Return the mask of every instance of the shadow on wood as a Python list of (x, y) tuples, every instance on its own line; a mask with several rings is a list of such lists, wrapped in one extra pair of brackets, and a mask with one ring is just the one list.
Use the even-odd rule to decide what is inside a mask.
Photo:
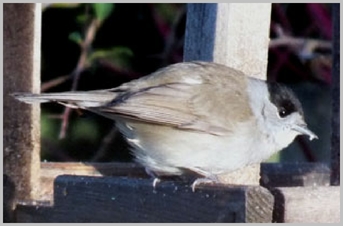
[(302, 162), (300, 163), (262, 163), (260, 170), (260, 185), (266, 187), (291, 187), (302, 186), (306, 187), (311, 186), (330, 186), (330, 168), (327, 164), (321, 163), (310, 163)]
[(78, 176), (60, 176), (55, 179), (54, 206), (17, 205), (17, 216), (18, 222), (271, 222), (274, 198), (268, 190), (259, 186), (237, 186), (209, 185), (197, 187), (194, 193), (189, 185), (181, 182), (164, 181), (157, 184), (155, 190), (152, 186), (152, 179), (135, 179), (123, 177), (100, 177)]

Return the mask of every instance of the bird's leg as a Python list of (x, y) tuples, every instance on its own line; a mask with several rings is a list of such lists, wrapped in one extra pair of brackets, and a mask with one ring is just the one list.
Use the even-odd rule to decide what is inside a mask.
[(161, 180), (159, 178), (155, 177), (153, 181), (153, 187), (155, 190), (157, 183), (159, 183)]
[(161, 181), (158, 177), (154, 172), (147, 168), (145, 168), (146, 173), (153, 178), (153, 183), (152, 183), (154, 190), (155, 188), (158, 182), (159, 183)]
[(192, 191), (195, 192), (195, 187), (200, 184), (218, 183), (219, 181), (217, 176), (207, 171), (201, 170), (203, 169), (195, 168), (191, 168), (189, 169), (205, 177), (201, 178), (198, 178), (193, 182), (191, 188), (192, 186)]

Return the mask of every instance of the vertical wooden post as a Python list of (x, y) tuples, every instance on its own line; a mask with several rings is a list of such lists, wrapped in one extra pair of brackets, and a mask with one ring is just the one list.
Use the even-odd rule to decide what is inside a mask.
[(333, 14), (333, 56), (332, 79), (333, 86), (332, 99), (332, 129), (331, 152), (331, 185), (340, 185), (340, 4), (333, 4), (332, 10)]
[[(209, 4), (188, 4), (186, 27), (185, 44), (184, 61), (198, 60), (211, 61), (226, 65), (242, 71), (248, 75), (257, 77), (261, 79), (266, 79), (267, 64), (271, 7), (270, 3), (213, 3)], [(225, 183), (246, 184), (259, 184), (260, 164), (249, 166), (222, 177), (220, 180)]]
[(24, 91), (27, 92), (39, 92), (40, 88), (40, 55), (41, 21), (41, 4), (3, 4), (4, 20), (3, 26), (4, 36), (3, 53), (4, 57), (4, 114), (4, 172), (15, 185), (16, 193), (16, 199), (21, 201), (26, 200), (38, 199), (39, 194), (40, 164), (40, 107), (27, 105), (15, 100), (10, 94), (14, 92)]
[(201, 60), (217, 62), (240, 70), (249, 75), (256, 76), (262, 79), (266, 79), (267, 64), (271, 7), (271, 3), (212, 3), (210, 4), (188, 4), (184, 59), (185, 61), (196, 60)]

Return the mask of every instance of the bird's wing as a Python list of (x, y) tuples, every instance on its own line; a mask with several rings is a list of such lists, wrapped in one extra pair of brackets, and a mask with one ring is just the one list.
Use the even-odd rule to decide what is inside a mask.
[(244, 90), (236, 88), (238, 84), (230, 84), (229, 87), (221, 87), (225, 84), (211, 84), (211, 82), (204, 82), (200, 84), (192, 84), (176, 82), (140, 89), (133, 92), (125, 92), (106, 105), (91, 109), (109, 117), (118, 115), (140, 121), (144, 121), (152, 123), (174, 126), (181, 129), (185, 129), (218, 135), (222, 135), (232, 130), (233, 123), (239, 120), (244, 121), (249, 116), (250, 112), (245, 109), (247, 106), (247, 97)]

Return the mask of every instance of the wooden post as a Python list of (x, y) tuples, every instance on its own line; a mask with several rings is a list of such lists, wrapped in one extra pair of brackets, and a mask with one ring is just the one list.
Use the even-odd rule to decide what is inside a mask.
[(209, 4), (188, 4), (185, 41), (184, 61), (198, 60), (211, 61), (223, 64), (234, 68), (240, 70), (249, 75), (258, 77), (261, 79), (266, 79), (267, 64), (271, 7), (270, 3), (213, 3)]
[[(242, 71), (248, 75), (257, 77), (261, 79), (266, 79), (270, 21), (271, 11), (271, 4), (267, 3), (263, 4), (259, 3), (213, 3), (209, 4), (188, 4), (186, 27), (184, 61), (198, 60), (211, 61), (226, 65)], [(239, 170), (219, 178), (224, 183), (249, 184), (259, 184), (259, 163)]]
[(333, 17), (333, 56), (332, 79), (333, 88), (332, 95), (332, 120), (331, 155), (331, 185), (340, 185), (340, 4), (333, 4), (332, 10), (333, 14), (332, 19)]
[(24, 91), (29, 92), (39, 92), (40, 88), (40, 48), (41, 26), (41, 4), (3, 4), (4, 20), (4, 47), (3, 51), (4, 59), (4, 136), (4, 173), (9, 177), (8, 179), (14, 182), (17, 201), (30, 200), (39, 198), (40, 166), (40, 107), (27, 105), (15, 100), (10, 94), (14, 92)]

